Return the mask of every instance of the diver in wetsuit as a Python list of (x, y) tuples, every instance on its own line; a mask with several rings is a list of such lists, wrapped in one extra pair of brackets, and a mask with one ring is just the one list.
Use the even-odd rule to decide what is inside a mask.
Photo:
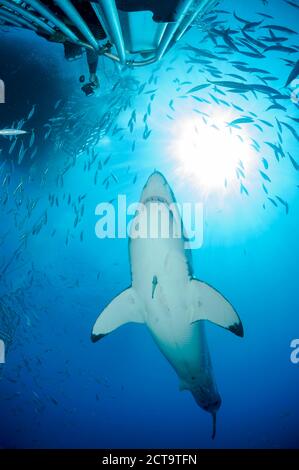
[(100, 87), (99, 86), (99, 80), (97, 74), (97, 69), (99, 57), (98, 53), (97, 53), (93, 50), (88, 49), (86, 53), (88, 66), (89, 70), (89, 75), (90, 73), (89, 80), (90, 84), (96, 88)]
[(89, 70), (89, 83), (95, 88), (99, 88), (100, 84), (97, 74), (97, 70), (99, 58), (99, 55), (103, 54), (105, 52), (110, 50), (112, 46), (110, 42), (109, 41), (97, 51), (91, 49), (87, 49), (86, 54), (87, 58), (87, 62)]

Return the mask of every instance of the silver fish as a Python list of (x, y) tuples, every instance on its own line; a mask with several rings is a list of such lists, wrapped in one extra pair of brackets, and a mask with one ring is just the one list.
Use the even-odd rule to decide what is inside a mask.
[(20, 129), (0, 129), (0, 136), (15, 136), (22, 135), (27, 133), (28, 132)]

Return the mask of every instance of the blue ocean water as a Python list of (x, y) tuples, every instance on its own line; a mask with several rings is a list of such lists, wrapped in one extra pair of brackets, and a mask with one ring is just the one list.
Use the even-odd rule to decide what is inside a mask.
[[(28, 135), (18, 137), (15, 148), (11, 149), (14, 140), (1, 138), (1, 221), (0, 246), (1, 304), (6, 305), (18, 322), (17, 328), (8, 325), (12, 342), (1, 370), (0, 393), (0, 448), (180, 448), (299, 448), (298, 418), (299, 365), (291, 362), (291, 341), (299, 336), (298, 309), (298, 209), (298, 102), (291, 99), (292, 88), (283, 88), (291, 69), (287, 61), (298, 61), (298, 35), (272, 29), (277, 36), (289, 38), (286, 44), (297, 52), (267, 51), (264, 58), (248, 57), (231, 48), (223, 54), (199, 27), (193, 27), (160, 64), (137, 70), (118, 70), (106, 59), (101, 59), (99, 69), (101, 87), (94, 97), (86, 97), (81, 93), (78, 77), (87, 73), (85, 59), (68, 64), (63, 57), (62, 47), (27, 32), (4, 27), (0, 31), (0, 75), (6, 85), (6, 104), (1, 105), (0, 128), (7, 128), (23, 119)], [(192, 253), (195, 275), (222, 292), (236, 308), (244, 324), (245, 336), (241, 339), (212, 324), (206, 326), (215, 376), (223, 402), (217, 416), (217, 438), (211, 441), (211, 416), (199, 408), (189, 392), (180, 392), (176, 375), (158, 349), (145, 326), (127, 324), (96, 344), (90, 342), (91, 329), (98, 315), (108, 302), (131, 283), (127, 239), (98, 239), (95, 234), (95, 208), (100, 202), (111, 201), (116, 209), (118, 194), (126, 195), (128, 203), (137, 202), (146, 180), (155, 168), (165, 175), (179, 202), (202, 202), (204, 211), (203, 246)], [(229, 12), (216, 15), (240, 37), (242, 24), (232, 13), (252, 21), (264, 21), (247, 33), (255, 38), (270, 37), (265, 25), (273, 24), (297, 30), (299, 10), (282, 0), (252, 1), (246, 5), (224, 0), (217, 8)], [(227, 74), (239, 74), (249, 83), (271, 86), (287, 98), (275, 100), (282, 108), (266, 109), (274, 103), (266, 92), (234, 93), (230, 87), (209, 83), (237, 79)], [(246, 67), (263, 69), (277, 80), (259, 80), (268, 73), (246, 72), (234, 68), (233, 60), (246, 63)], [(254, 120), (233, 127), (226, 124), (245, 116)], [(216, 153), (217, 158), (212, 169), (205, 161)], [(191, 89), (203, 84), (211, 84), (207, 88), (189, 93)], [(269, 142), (281, 149), (278, 159)], [(194, 151), (203, 164), (194, 166)], [(103, 133), (96, 144), (92, 140), (103, 128)], [(197, 56), (192, 47), (204, 50)], [(272, 20), (257, 13), (272, 15)]]

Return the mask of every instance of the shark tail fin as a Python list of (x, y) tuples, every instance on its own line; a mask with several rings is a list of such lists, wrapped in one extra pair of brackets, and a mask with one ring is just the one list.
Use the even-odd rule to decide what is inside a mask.
[(212, 414), (213, 425), (212, 436), (211, 435), (212, 440), (214, 440), (216, 435), (216, 429), (217, 415), (216, 411), (213, 411)]
[(91, 338), (94, 343), (122, 325), (130, 322), (139, 323), (144, 323), (143, 310), (138, 296), (132, 287), (124, 291), (112, 300), (102, 312), (98, 318), (93, 328)]
[(205, 283), (194, 279), (190, 280), (189, 295), (191, 298), (191, 323), (201, 320), (207, 320), (232, 332), (238, 336), (243, 337), (244, 333), (242, 323), (238, 315), (230, 303), (222, 294), (212, 287)]

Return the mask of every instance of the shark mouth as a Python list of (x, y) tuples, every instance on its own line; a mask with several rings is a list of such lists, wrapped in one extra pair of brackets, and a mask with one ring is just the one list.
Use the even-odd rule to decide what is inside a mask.
[(166, 204), (168, 207), (170, 204), (170, 203), (167, 199), (160, 196), (153, 196), (146, 198), (143, 202), (144, 205), (151, 202), (162, 203)]

